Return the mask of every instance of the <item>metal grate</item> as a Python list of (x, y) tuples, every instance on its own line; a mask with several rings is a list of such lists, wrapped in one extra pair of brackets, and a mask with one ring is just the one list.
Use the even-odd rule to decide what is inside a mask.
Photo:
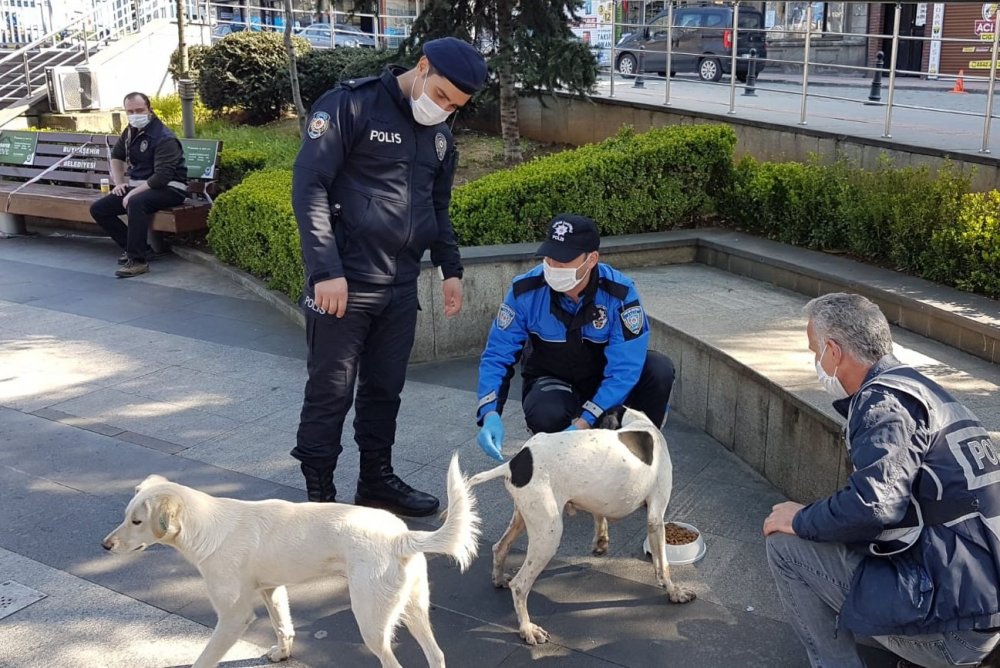
[(0, 619), (3, 619), (17, 612), (46, 597), (46, 594), (34, 590), (13, 581), (0, 582)]

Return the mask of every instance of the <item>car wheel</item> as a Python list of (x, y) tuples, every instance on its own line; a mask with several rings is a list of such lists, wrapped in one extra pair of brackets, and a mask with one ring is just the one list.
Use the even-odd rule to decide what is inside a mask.
[(720, 61), (715, 58), (703, 58), (699, 63), (698, 70), (699, 78), (704, 81), (719, 82), (722, 77), (722, 70)]
[(637, 59), (632, 53), (623, 53), (618, 60), (617, 69), (620, 74), (625, 77), (632, 77), (636, 75), (637, 71)]

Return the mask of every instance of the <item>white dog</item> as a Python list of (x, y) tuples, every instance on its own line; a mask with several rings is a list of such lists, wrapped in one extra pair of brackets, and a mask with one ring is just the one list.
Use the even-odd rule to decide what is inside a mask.
[(480, 521), (456, 456), (452, 458), (447, 476), (449, 507), (446, 522), (436, 531), (411, 531), (403, 521), (386, 511), (334, 503), (293, 503), (281, 500), (245, 501), (214, 497), (154, 475), (141, 482), (127, 507), (124, 522), (103, 540), (103, 547), (116, 553), (134, 552), (158, 542), (176, 548), (203, 576), (218, 620), (210, 641), (191, 668), (214, 668), (254, 619), (254, 603), (258, 594), (262, 595), (278, 640), (267, 655), (273, 662), (289, 658), (294, 634), (285, 585), (297, 584), (337, 574), (346, 574), (353, 611), (366, 646), (379, 658), (383, 667), (400, 667), (390, 645), (400, 619), (415, 637), (432, 667), (445, 667), (445, 658), (433, 635), (428, 614), (429, 594), (425, 553), (449, 554), (464, 570), (476, 555)]
[[(694, 591), (671, 582), (665, 554), (664, 516), (672, 492), (672, 465), (662, 432), (642, 413), (626, 408), (619, 430), (597, 429), (534, 435), (510, 461), (471, 478), (468, 483), (473, 486), (502, 476), (515, 504), (515, 511), (507, 530), (493, 549), (493, 584), (498, 587), (510, 586), (519, 625), (520, 636), (530, 645), (548, 641), (548, 633), (530, 621), (526, 604), (527, 596), (536, 579), (557, 551), (563, 530), (563, 508), (585, 510), (595, 517), (594, 555), (606, 554), (608, 544), (607, 519), (621, 519), (645, 504), (647, 508), (647, 526), (657, 584), (666, 590), (671, 602), (684, 603), (695, 599)], [(529, 541), (526, 557), (516, 576), (509, 580), (504, 573), (505, 561), (511, 546), (526, 527)]]

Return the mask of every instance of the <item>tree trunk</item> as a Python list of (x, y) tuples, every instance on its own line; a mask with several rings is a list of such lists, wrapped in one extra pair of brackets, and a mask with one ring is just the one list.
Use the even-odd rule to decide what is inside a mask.
[(325, 1), (323, 0), (316, 0), (315, 8), (316, 8), (315, 18), (315, 22), (320, 23), (325, 21), (324, 11)]
[(180, 57), (180, 69), (181, 71), (179, 79), (185, 79), (189, 78), (189, 66), (188, 49), (186, 39), (186, 4), (185, 0), (175, 0), (178, 35), (178, 49)]
[(513, 72), (514, 48), (514, 22), (512, 14), (516, 2), (512, 0), (502, 0), (498, 1), (497, 39), (499, 59), (500, 126), (504, 145), (504, 159), (508, 162), (520, 162), (522, 158), (519, 139), (518, 108), (518, 100)]
[(284, 0), (285, 23), (284, 28), (284, 42), (289, 62), (289, 71), (292, 94), (298, 120), (300, 138), (305, 137), (306, 113), (301, 96), (297, 67), (297, 60), (292, 39), (292, 28), (294, 21), (294, 17), (292, 5), (292, 0)]

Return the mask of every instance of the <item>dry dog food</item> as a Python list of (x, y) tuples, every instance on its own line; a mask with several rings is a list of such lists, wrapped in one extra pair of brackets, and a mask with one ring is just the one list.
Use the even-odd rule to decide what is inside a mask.
[(682, 527), (671, 522), (664, 525), (665, 531), (665, 541), (667, 545), (684, 545), (695, 541), (698, 537), (698, 533)]

